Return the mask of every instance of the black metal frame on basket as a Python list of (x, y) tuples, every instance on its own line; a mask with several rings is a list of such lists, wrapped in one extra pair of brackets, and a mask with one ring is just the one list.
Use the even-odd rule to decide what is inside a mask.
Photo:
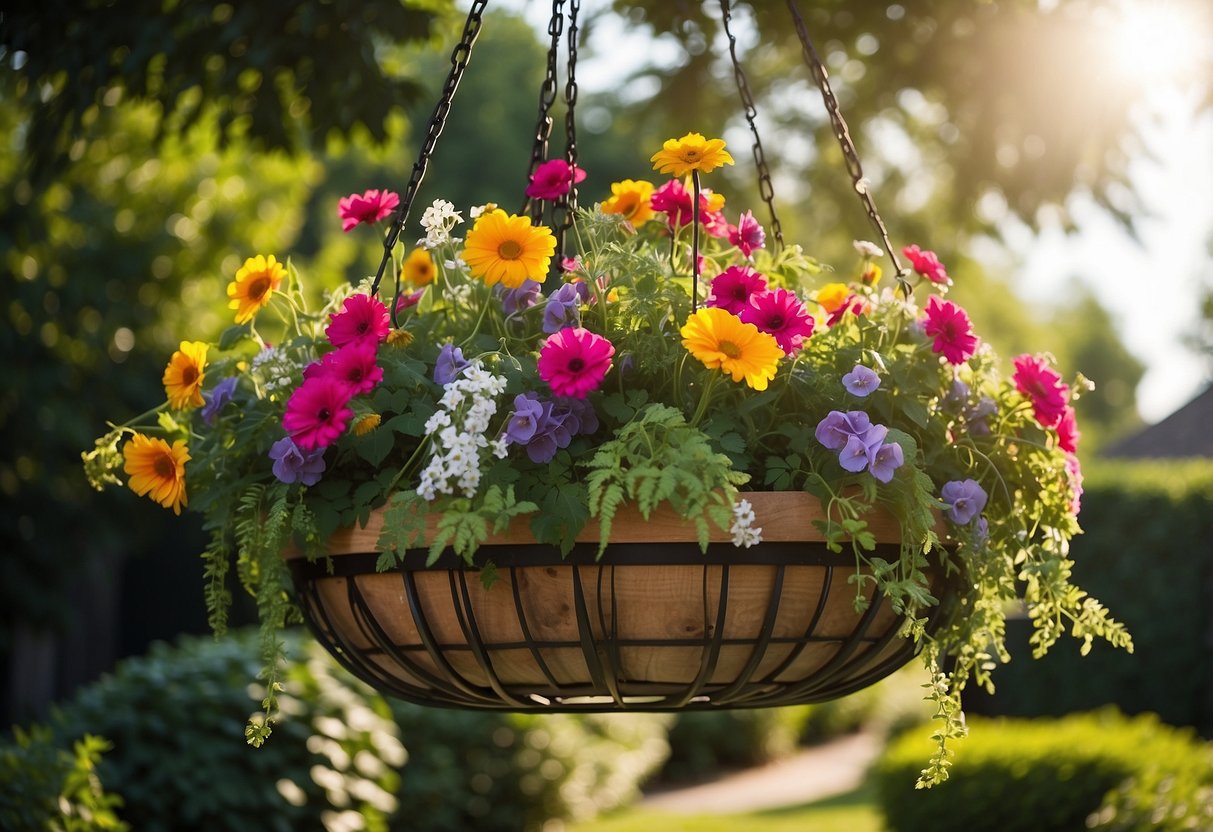
[[(731, 544), (712, 544), (704, 554), (695, 543), (612, 544), (600, 560), (595, 545), (580, 544), (565, 558), (557, 548), (537, 545), (502, 545), (487, 547), (502, 579), (490, 592), (511, 593), (523, 641), (501, 641), (481, 630), (472, 607), (471, 588), (480, 576), (449, 550), (432, 566), (425, 566), (425, 550), (409, 551), (400, 565), (386, 573), (376, 572), (376, 552), (342, 554), (330, 560), (291, 560), (297, 599), (316, 638), (352, 673), (382, 692), (425, 705), (496, 710), (559, 712), (610, 711), (666, 711), (690, 709), (767, 707), (826, 701), (866, 687), (904, 665), (917, 652), (914, 640), (900, 636), (903, 618), (889, 615), (884, 625), (876, 622), (887, 601), (876, 591), (867, 610), (856, 614), (850, 631), (825, 637), (816, 631), (832, 594), (835, 570), (855, 571), (853, 556), (828, 551), (823, 543), (765, 543), (746, 551), (743, 561)], [(614, 608), (608, 620), (604, 610), (616, 602), (615, 568), (664, 565), (702, 566), (703, 624), (698, 637), (650, 639), (620, 637)], [(577, 640), (545, 641), (533, 637), (519, 588), (518, 570), (534, 567), (567, 568), (579, 632)], [(741, 564), (773, 567), (774, 577), (761, 627), (750, 639), (725, 637), (731, 569)], [(624, 650), (638, 647), (699, 648), (701, 660), (693, 683), (684, 685), (628, 679), (621, 658)], [(791, 637), (774, 634), (784, 582), (790, 570), (803, 566), (824, 567), (825, 577), (815, 610), (803, 632)], [(401, 645), (392, 639), (358, 586), (358, 576), (394, 575), (421, 642)], [(434, 598), (418, 590), (417, 573), (445, 571), (452, 607), (457, 611), (463, 642), (440, 644), (428, 619)], [(318, 585), (325, 580), (344, 580), (347, 604), (362, 638), (374, 647), (350, 645), (322, 601)], [(495, 654), (527, 649), (547, 682), (522, 685), (503, 682), (494, 666)], [(544, 661), (544, 650), (578, 649), (590, 678), (579, 684), (560, 683)], [(782, 682), (778, 679), (809, 645), (835, 645), (833, 656), (806, 678)], [(710, 682), (724, 647), (746, 647), (752, 651), (740, 674), (725, 684)], [(451, 663), (453, 654), (471, 656), (487, 684), (478, 683)], [(777, 666), (760, 674), (756, 671), (767, 649), (776, 645), (790, 650)], [(381, 661), (392, 663), (427, 686), (413, 685), (384, 672)], [(881, 544), (875, 554), (894, 561), (898, 545)], [(932, 631), (942, 620), (943, 608), (935, 607), (926, 627)], [(719, 579), (709, 579), (710, 567), (719, 567)], [(587, 579), (587, 569), (597, 573), (597, 579)]]

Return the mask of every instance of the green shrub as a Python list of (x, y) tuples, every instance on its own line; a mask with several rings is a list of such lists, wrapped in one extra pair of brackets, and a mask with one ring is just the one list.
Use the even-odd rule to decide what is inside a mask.
[(33, 726), (27, 731), (16, 729), (13, 742), (0, 745), (0, 828), (9, 832), (125, 832), (129, 827), (117, 818), (114, 811), (121, 803), (120, 797), (105, 791), (94, 769), (103, 754), (110, 746), (105, 740), (90, 735), (80, 738), (69, 752), (55, 745), (50, 730), (43, 726)]
[(1157, 767), (1129, 779), (1108, 795), (1099, 811), (1088, 820), (1088, 828), (1102, 832), (1188, 832), (1213, 829), (1213, 747), (1207, 747), (1192, 754), (1191, 765), (1179, 772), (1166, 767)]
[(185, 638), (175, 647), (157, 643), (147, 656), (123, 661), (113, 674), (82, 690), (61, 714), (57, 733), (68, 740), (90, 731), (110, 738), (114, 747), (97, 768), (104, 783), (125, 799), (121, 817), (141, 832), (164, 830), (248, 830), (258, 832), (323, 829), (345, 813), (358, 813), (360, 820), (380, 824), (396, 807), (397, 767), (404, 762), (404, 752), (386, 704), (346, 675), (313, 644), (291, 651), (303, 660), (291, 670), (282, 699), (284, 718), (261, 750), (245, 745), (243, 722), (258, 708), (261, 693), (247, 684), (257, 674), (255, 642), (248, 634), (225, 639)]
[(1016, 659), (995, 672), (996, 694), (991, 698), (971, 687), (965, 702), (968, 713), (1016, 717), (1055, 716), (1112, 705), (1127, 713), (1156, 712), (1168, 724), (1194, 726), (1207, 737), (1213, 737), (1213, 647), (1203, 635), (1211, 627), (1210, 579), (1213, 569), (1213, 463), (1102, 463), (1089, 468), (1080, 521), (1085, 531), (1071, 542), (1074, 581), (1104, 603), (1116, 618), (1124, 622), (1134, 638), (1133, 655), (1097, 642), (1088, 656), (1081, 656), (1076, 645), (1059, 643), (1041, 660), (1030, 659), (1030, 622), (1023, 620), (1008, 622), (1008, 646)]
[(677, 715), (669, 733), (670, 756), (661, 772), (661, 779), (675, 782), (697, 779), (723, 768), (739, 768), (758, 765), (791, 753), (796, 748), (812, 706), (794, 706), (790, 707), (705, 711), (688, 711)]
[(971, 720), (970, 732), (946, 782), (926, 791), (913, 788), (930, 742), (914, 731), (894, 741), (872, 769), (880, 804), (889, 832), (985, 832), (1069, 832), (1084, 829), (1087, 817), (1098, 811), (1106, 795), (1130, 778), (1199, 777), (1203, 748), (1189, 733), (1163, 725), (1154, 714), (1127, 718), (1110, 710), (1055, 720)]

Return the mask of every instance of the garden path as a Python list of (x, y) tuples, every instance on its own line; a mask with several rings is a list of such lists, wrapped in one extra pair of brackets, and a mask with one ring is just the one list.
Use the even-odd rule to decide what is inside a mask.
[(794, 755), (759, 767), (726, 774), (714, 780), (687, 787), (664, 790), (647, 795), (641, 802), (641, 807), (679, 813), (702, 814), (750, 812), (802, 804), (854, 790), (861, 784), (867, 768), (882, 748), (883, 738), (870, 733), (860, 733), (842, 737), (801, 751)]

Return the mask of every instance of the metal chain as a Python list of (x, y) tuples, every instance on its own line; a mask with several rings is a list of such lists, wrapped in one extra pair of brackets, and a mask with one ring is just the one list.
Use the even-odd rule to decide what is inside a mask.
[[(566, 141), (565, 158), (570, 170), (570, 187), (568, 192), (559, 198), (553, 211), (553, 222), (556, 227), (556, 255), (563, 258), (565, 251), (565, 237), (573, 222), (578, 203), (576, 177), (575, 173), (578, 157), (575, 110), (578, 94), (575, 70), (578, 52), (578, 32), (577, 17), (580, 10), (580, 0), (569, 0), (568, 56), (566, 73), (565, 100), (566, 107), (565, 122)], [(561, 221), (556, 222), (557, 215)]]
[[(483, 12), (489, 0), (473, 0), (460, 40), (451, 54), (451, 66), (438, 102), (432, 114), (416, 161), (413, 165), (411, 176), (400, 204), (392, 218), (383, 244), (384, 252), (371, 287), (371, 295), (376, 294), (395, 246), (407, 222), (410, 209), (426, 173), (429, 161), (450, 111), (453, 98), (471, 56), (471, 52), (483, 23)], [(398, 272), (395, 277), (395, 292), (391, 312), (392, 325), (398, 325), (396, 305), (400, 294), (400, 276)]]
[(854, 187), (864, 206), (870, 220), (880, 236), (886, 251), (894, 266), (896, 279), (908, 297), (910, 288), (906, 278), (909, 272), (901, 264), (894, 250), (885, 225), (878, 212), (870, 192), (870, 186), (864, 178), (861, 165), (846, 123), (841, 114), (837, 100), (828, 81), (828, 74), (810, 39), (806, 26), (794, 0), (787, 0), (787, 6), (791, 13), (802, 47), (804, 58), (822, 95), (835, 137), (839, 144)]
[[(548, 142), (553, 124), (550, 111), (556, 99), (558, 87), (558, 67), (560, 42), (564, 26), (563, 8), (565, 0), (553, 0), (551, 17), (549, 21), (548, 30), (550, 41), (547, 56), (546, 75), (540, 89), (538, 115), (531, 158), (527, 175), (529, 179), (546, 159), (548, 152)], [(542, 201), (534, 201), (527, 196), (519, 213), (524, 214), (530, 209), (532, 219), (538, 222), (542, 215)]]
[(736, 48), (736, 39), (731, 30), (730, 24), (732, 15), (729, 0), (720, 0), (720, 4), (724, 29), (729, 41), (729, 49), (733, 67), (734, 76), (743, 106), (746, 119), (753, 137), (753, 154), (758, 175), (759, 191), (768, 208), (771, 219), (771, 229), (776, 241), (776, 249), (783, 248), (783, 238), (781, 224), (778, 218), (774, 202), (774, 190), (768, 166), (756, 123), (757, 111), (747, 79), (738, 58)]

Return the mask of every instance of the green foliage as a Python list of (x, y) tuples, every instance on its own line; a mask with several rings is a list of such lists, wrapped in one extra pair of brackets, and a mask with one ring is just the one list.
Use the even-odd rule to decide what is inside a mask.
[[(1207, 576), (1213, 568), (1213, 466), (1206, 462), (1184, 463), (1098, 463), (1087, 472), (1081, 517), (1085, 533), (1073, 540), (1074, 579), (1109, 604), (1133, 633), (1136, 648), (1132, 656), (1097, 646), (1084, 658), (1073, 650), (1056, 650), (1038, 661), (1014, 661), (999, 669), (995, 696), (969, 695), (966, 702), (971, 711), (1009, 716), (1048, 716), (1113, 704), (1127, 712), (1155, 711), (1169, 724), (1194, 726), (1207, 736), (1213, 735), (1213, 717), (1206, 700), (1212, 680), (1213, 648), (1197, 634), (1207, 632), (1210, 621)], [(1027, 620), (1008, 621), (1008, 648), (1017, 655), (1027, 649), (1031, 629)]]
[(1100, 809), (1087, 819), (1087, 828), (1104, 832), (1186, 832), (1213, 828), (1213, 747), (1192, 750), (1190, 762), (1181, 771), (1168, 766), (1158, 766), (1132, 776), (1107, 795)]
[(661, 771), (661, 779), (668, 781), (695, 780), (723, 769), (751, 767), (788, 755), (795, 749), (814, 706), (805, 705), (788, 707), (682, 712), (677, 715), (669, 731), (670, 756)]
[(910, 732), (892, 743), (873, 769), (881, 808), (890, 832), (906, 832), (930, 829), (942, 832), (1067, 832), (1085, 827), (1087, 817), (1099, 809), (1109, 791), (1133, 776), (1155, 783), (1165, 778), (1197, 778), (1208, 772), (1209, 750), (1188, 734), (1166, 726), (1150, 714), (1128, 719), (1110, 711), (1055, 720), (972, 720), (972, 735), (952, 768), (948, 783), (932, 791), (915, 791), (914, 779), (923, 751), (921, 739)]
[(107, 740), (87, 734), (73, 743), (70, 751), (55, 745), (49, 727), (35, 725), (26, 730), (17, 727), (12, 741), (0, 745), (0, 827), (11, 832), (126, 832), (130, 827), (115, 815), (122, 803), (121, 797), (106, 791), (95, 770), (103, 754), (113, 747)]
[(122, 797), (121, 819), (142, 832), (313, 830), (344, 813), (354, 813), (371, 828), (381, 828), (398, 804), (394, 795), (405, 754), (385, 703), (339, 668), (316, 644), (289, 637), (296, 662), (284, 676), (279, 697), (282, 716), (273, 741), (256, 750), (244, 744), (240, 726), (264, 695), (248, 683), (257, 670), (258, 633), (234, 632), (222, 640), (185, 638), (175, 647), (157, 643), (148, 656), (125, 660), (112, 674), (81, 690), (62, 710), (54, 729), (63, 744), (87, 733), (103, 733), (114, 744), (96, 768), (102, 783)]

